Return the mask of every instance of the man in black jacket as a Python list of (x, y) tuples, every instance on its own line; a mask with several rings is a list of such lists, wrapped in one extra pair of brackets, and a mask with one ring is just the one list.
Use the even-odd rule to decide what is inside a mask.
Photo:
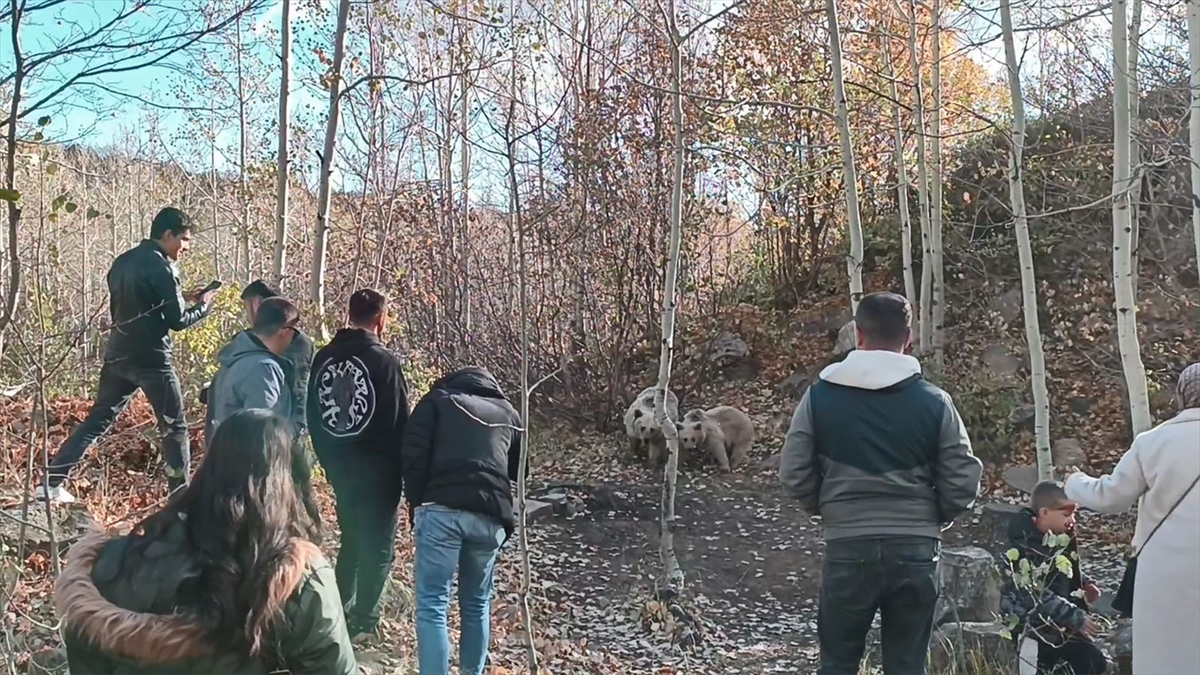
[(468, 367), (441, 377), (415, 407), (404, 438), (403, 467), (407, 501), (414, 514), (416, 611), (419, 668), (422, 675), (446, 675), (450, 664), (446, 616), (454, 573), (459, 571), (460, 671), (463, 675), (481, 675), (487, 659), (490, 625), (489, 620), (494, 567), (500, 548), (514, 529), (511, 481), (516, 479), (520, 459), (521, 420), (492, 375), (484, 368)]
[(156, 414), (162, 439), (169, 491), (173, 491), (186, 484), (189, 461), (189, 444), (180, 383), (171, 362), (172, 342), (170, 331), (181, 331), (206, 318), (214, 291), (197, 290), (182, 295), (175, 261), (187, 251), (192, 230), (190, 220), (182, 211), (169, 207), (161, 210), (152, 222), (149, 238), (114, 259), (107, 276), (110, 299), (111, 326), (96, 397), (86, 419), (74, 429), (51, 461), (41, 498), (64, 503), (75, 501), (61, 484), (97, 438), (104, 434), (140, 388), (145, 393)]
[(391, 567), (402, 487), (400, 444), (408, 417), (407, 388), (398, 358), (380, 342), (387, 318), (386, 298), (372, 289), (356, 290), (349, 302), (349, 327), (339, 330), (331, 342), (316, 353), (307, 398), (308, 425), (315, 452), (334, 491), (341, 539), (335, 572), (351, 635), (375, 632), (379, 617), (379, 600)]

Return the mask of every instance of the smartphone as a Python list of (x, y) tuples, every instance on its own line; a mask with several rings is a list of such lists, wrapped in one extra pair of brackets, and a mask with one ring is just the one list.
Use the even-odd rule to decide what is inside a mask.
[(219, 280), (213, 280), (203, 289), (202, 294), (218, 290), (223, 286), (223, 282)]

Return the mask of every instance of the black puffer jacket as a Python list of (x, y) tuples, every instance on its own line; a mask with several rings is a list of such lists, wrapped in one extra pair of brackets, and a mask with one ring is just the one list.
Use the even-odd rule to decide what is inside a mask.
[(499, 520), (510, 535), (514, 527), (511, 481), (516, 479), (520, 458), (520, 418), (489, 371), (476, 367), (468, 367), (449, 374), (438, 380), (416, 406), (407, 424), (402, 453), (403, 474), (407, 500), (411, 507), (432, 503), (491, 516)]
[[(1006, 615), (1016, 615), (1019, 620), (1017, 630), (1011, 631), (1017, 636), (1027, 625), (1034, 638), (1054, 646), (1061, 645), (1069, 633), (1080, 629), (1087, 615), (1088, 606), (1082, 595), (1081, 588), (1092, 581), (1082, 572), (1075, 536), (1072, 532), (1070, 543), (1063, 549), (1046, 546), (1043, 542), (1045, 535), (1035, 526), (1033, 509), (1025, 508), (1015, 515), (1009, 526), (1010, 550), (1016, 549), (1017, 561), (1005, 559), (1011, 570), (1020, 571), (1022, 560), (1027, 560), (1032, 570), (1046, 565), (1048, 570), (1044, 575), (1033, 573), (1035, 583), (1027, 587), (1015, 583), (1011, 574), (1006, 574), (1002, 592), (1001, 612)], [(1071, 562), (1071, 574), (1067, 575), (1058, 569), (1055, 559), (1061, 554)]]
[(111, 329), (105, 353), (106, 361), (127, 360), (144, 366), (163, 366), (170, 362), (172, 342), (169, 332), (183, 330), (205, 318), (210, 310), (206, 305), (187, 306), (181, 293), (177, 268), (155, 240), (143, 240), (140, 244), (117, 257), (111, 265), (107, 278), (110, 296)]

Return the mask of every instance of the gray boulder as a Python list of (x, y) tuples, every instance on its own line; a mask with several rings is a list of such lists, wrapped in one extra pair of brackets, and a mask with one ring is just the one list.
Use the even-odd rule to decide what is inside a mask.
[(749, 348), (746, 342), (738, 336), (728, 331), (723, 331), (714, 338), (711, 344), (709, 357), (711, 361), (723, 365), (728, 365), (739, 362), (749, 356)]
[[(48, 523), (45, 504), (41, 502), (29, 503), (24, 522), (24, 548), (27, 553), (33, 552), (50, 553), (51, 528), (54, 534), (53, 539), (57, 544), (61, 552), (92, 530), (99, 527), (86, 508), (81, 505), (67, 506), (55, 505), (52, 510), (54, 522), (52, 529)], [(13, 549), (19, 548), (22, 543), (22, 505), (3, 509), (0, 515), (0, 542)]]
[(1038, 481), (1038, 472), (1036, 466), (1016, 466), (1005, 469), (1002, 473), (1002, 477), (1005, 483), (1014, 489), (1027, 494), (1031, 494)]
[(1052, 459), (1055, 466), (1061, 468), (1072, 466), (1083, 466), (1087, 464), (1088, 460), (1087, 455), (1078, 439), (1070, 438), (1064, 438), (1057, 441), (1053, 444), (1052, 451)]
[(935, 614), (935, 625), (945, 622), (959, 622), (984, 623), (996, 620), (1000, 610), (1000, 576), (993, 555), (986, 550), (978, 547), (946, 548), (942, 550), (937, 572), (940, 594)]
[(855, 327), (856, 323), (852, 320), (842, 326), (838, 333), (836, 341), (832, 352), (834, 356), (839, 356), (848, 352), (856, 348), (857, 342)]
[(930, 643), (931, 672), (973, 673), (978, 672), (1016, 672), (1016, 649), (1013, 642), (1002, 635), (1003, 625), (995, 622), (964, 622), (943, 624), (934, 631)]

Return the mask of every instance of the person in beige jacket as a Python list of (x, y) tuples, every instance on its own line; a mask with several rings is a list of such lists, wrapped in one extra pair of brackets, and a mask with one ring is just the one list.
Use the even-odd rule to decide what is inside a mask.
[[(1110, 475), (1094, 478), (1081, 473), (1072, 474), (1065, 483), (1066, 495), (1081, 506), (1106, 513), (1120, 513), (1138, 504), (1138, 516), (1132, 546), (1139, 554), (1133, 601), (1133, 674), (1138, 675), (1194, 675), (1200, 673), (1200, 488), (1193, 484), (1200, 472), (1200, 363), (1191, 364), (1181, 373), (1177, 389), (1179, 415), (1138, 436)], [(1158, 531), (1150, 536), (1161, 521)]]

